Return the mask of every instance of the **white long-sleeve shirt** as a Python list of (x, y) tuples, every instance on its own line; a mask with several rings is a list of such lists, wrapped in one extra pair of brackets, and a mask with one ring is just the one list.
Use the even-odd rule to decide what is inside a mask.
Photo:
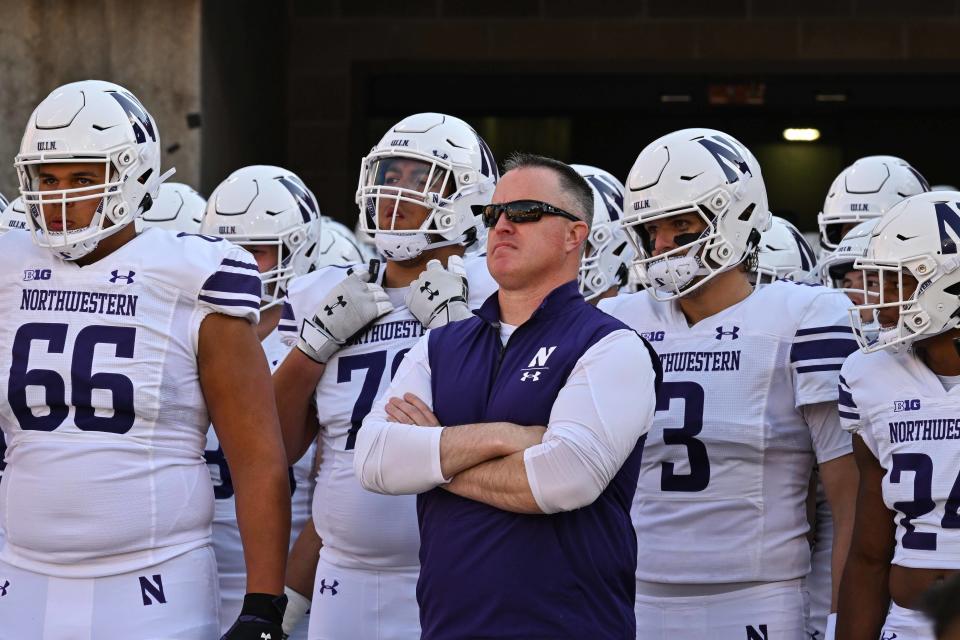
[[(609, 334), (588, 349), (578, 361), (554, 402), (543, 442), (524, 451), (524, 465), (531, 492), (544, 514), (572, 510), (591, 504), (607, 486), (651, 424), (655, 407), (655, 373), (650, 364), (650, 353), (637, 334), (628, 330), (618, 330)], [(448, 481), (441, 472), (440, 449), (441, 429), (389, 422), (384, 408), (390, 398), (412, 393), (429, 406), (433, 405), (427, 334), (407, 354), (389, 388), (375, 403), (357, 437), (354, 468), (363, 486), (370, 491), (389, 494), (423, 493)], [(501, 326), (502, 334), (509, 335), (511, 327)]]

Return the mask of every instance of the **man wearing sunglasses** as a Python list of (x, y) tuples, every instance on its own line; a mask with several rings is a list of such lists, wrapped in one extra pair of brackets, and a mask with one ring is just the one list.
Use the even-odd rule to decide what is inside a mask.
[[(510, 158), (490, 205), (475, 207), (488, 230), (487, 266), (500, 287), (471, 318), (431, 331), (410, 350), (386, 393), (376, 402), (357, 438), (354, 468), (366, 489), (387, 494), (417, 494), (421, 536), (421, 574), (418, 587), (423, 639), (478, 637), (519, 638), (625, 638), (635, 634), (633, 605), (636, 540), (628, 513), (639, 469), (643, 438), (652, 419), (659, 368), (653, 352), (639, 335), (584, 301), (576, 279), (593, 212), (593, 197), (587, 182), (565, 163), (522, 153)], [(624, 380), (632, 381), (632, 403), (621, 402)]]

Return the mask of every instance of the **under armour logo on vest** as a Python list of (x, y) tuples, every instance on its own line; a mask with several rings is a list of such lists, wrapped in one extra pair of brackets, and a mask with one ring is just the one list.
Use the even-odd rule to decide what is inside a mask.
[(264, 632), (260, 634), (260, 640), (272, 640), (272, 633)]
[(420, 292), (428, 294), (428, 300), (431, 301), (440, 293), (439, 290), (430, 290), (430, 281), (425, 281), (423, 285), (420, 288)]
[(521, 383), (526, 381), (531, 380), (535, 382), (539, 381), (539, 378), (542, 372), (543, 371), (524, 371), (521, 378)]
[(333, 315), (333, 310), (340, 306), (346, 307), (347, 304), (342, 295), (338, 295), (336, 303), (332, 305), (325, 305), (324, 308), (328, 316)]
[(119, 280), (124, 280), (126, 284), (130, 284), (134, 282), (133, 278), (135, 274), (133, 270), (127, 272), (127, 274), (123, 274), (119, 273), (119, 270), (112, 270), (111, 273), (110, 282), (115, 283)]
[(334, 580), (331, 585), (326, 585), (325, 579), (321, 579), (320, 592), (321, 596), (326, 590), (330, 590), (333, 596), (337, 595), (337, 588), (339, 584), (338, 580)]
[(731, 339), (735, 340), (739, 338), (739, 327), (733, 325), (732, 331), (724, 331), (722, 326), (716, 328), (717, 335), (715, 337), (716, 340), (722, 340), (726, 336), (731, 336)]
[(1, 587), (0, 585), (0, 597), (6, 596), (7, 594), (7, 590), (10, 585), (9, 579), (8, 581), (7, 579)]

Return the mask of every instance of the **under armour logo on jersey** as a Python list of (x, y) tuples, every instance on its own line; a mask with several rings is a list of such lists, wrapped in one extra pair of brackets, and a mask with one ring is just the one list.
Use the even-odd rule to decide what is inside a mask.
[(272, 640), (272, 633), (264, 632), (260, 634), (260, 640)]
[(333, 315), (333, 310), (339, 306), (346, 307), (347, 304), (342, 295), (337, 295), (337, 302), (332, 305), (325, 305), (324, 308), (328, 316)]
[(321, 579), (321, 583), (319, 591), (321, 595), (328, 589), (331, 591), (331, 595), (336, 596), (338, 592), (337, 593), (337, 588), (339, 584), (338, 580), (334, 580), (331, 585), (326, 585), (325, 579)]
[(430, 281), (425, 281), (423, 285), (420, 288), (420, 292), (428, 294), (428, 300), (431, 301), (440, 293), (439, 290), (430, 290)]
[(543, 371), (523, 371), (521, 379), (521, 383), (530, 380), (535, 382), (539, 381), (539, 378), (542, 372)]
[(883, 631), (880, 640), (893, 640), (899, 636), (896, 632), (889, 632), (889, 636), (887, 631)]
[(5, 580), (4, 584), (0, 586), (0, 597), (6, 596), (7, 595), (7, 591), (10, 585), (10, 584), (9, 580)]
[(732, 331), (724, 331), (723, 325), (716, 328), (717, 335), (715, 337), (716, 340), (722, 340), (726, 336), (730, 336), (734, 340), (739, 339), (739, 327), (733, 325)]
[(125, 274), (121, 274), (118, 269), (111, 271), (110, 283), (116, 283), (120, 280), (124, 280), (126, 284), (130, 284), (134, 282), (134, 278), (135, 272), (131, 270)]

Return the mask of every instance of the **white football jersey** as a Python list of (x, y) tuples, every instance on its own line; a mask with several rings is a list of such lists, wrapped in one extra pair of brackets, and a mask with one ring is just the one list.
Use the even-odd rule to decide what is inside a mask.
[(0, 490), (0, 514), (8, 539), (0, 557), (12, 565), (51, 576), (92, 578), (138, 570), (159, 563), (209, 543), (213, 506), (212, 486), (202, 456), (209, 418), (199, 382), (197, 352), (200, 323), (211, 312), (258, 322), (260, 283), (254, 260), (244, 249), (222, 240), (150, 229), (103, 259), (82, 268), (33, 245), (29, 234), (8, 233), (0, 237), (0, 266), (7, 275), (0, 284), (0, 303), (6, 318), (0, 329), (0, 370), (11, 372), (0, 399), (0, 421), (6, 434), (8, 464)]
[(659, 583), (697, 584), (785, 580), (803, 577), (810, 569), (805, 503), (813, 460), (823, 462), (851, 452), (850, 438), (839, 429), (813, 430), (805, 422), (799, 407), (836, 400), (835, 385), (843, 358), (857, 347), (847, 320), (848, 299), (842, 294), (822, 287), (778, 281), (757, 290), (741, 302), (690, 327), (677, 302), (659, 302), (644, 292), (602, 300), (599, 307), (644, 335), (660, 356), (663, 374), (653, 425), (647, 437), (632, 514), (638, 537), (638, 580)]
[(895, 513), (897, 543), (892, 564), (915, 568), (960, 569), (960, 414), (960, 386), (947, 391), (936, 375), (909, 349), (895, 354), (885, 350), (869, 354), (858, 352), (847, 358), (841, 373), (839, 395), (840, 418), (844, 428), (859, 435), (887, 473), (881, 482), (885, 505)]
[[(313, 517), (328, 561), (343, 567), (360, 569), (415, 568), (419, 566), (419, 536), (415, 496), (387, 496), (364, 491), (353, 471), (353, 451), (357, 433), (374, 400), (386, 390), (403, 357), (426, 331), (406, 307), (404, 299), (408, 288), (386, 289), (395, 310), (378, 320), (336, 353), (329, 361), (317, 387), (315, 399), (320, 427), (322, 449), (313, 502)], [(295, 279), (290, 285), (280, 330), (287, 332), (289, 342), (296, 342), (300, 320), (314, 314), (329, 291), (347, 275), (348, 268), (333, 266)], [(475, 310), (498, 288), (486, 269), (485, 256), (465, 259), (469, 288), (469, 306)]]

